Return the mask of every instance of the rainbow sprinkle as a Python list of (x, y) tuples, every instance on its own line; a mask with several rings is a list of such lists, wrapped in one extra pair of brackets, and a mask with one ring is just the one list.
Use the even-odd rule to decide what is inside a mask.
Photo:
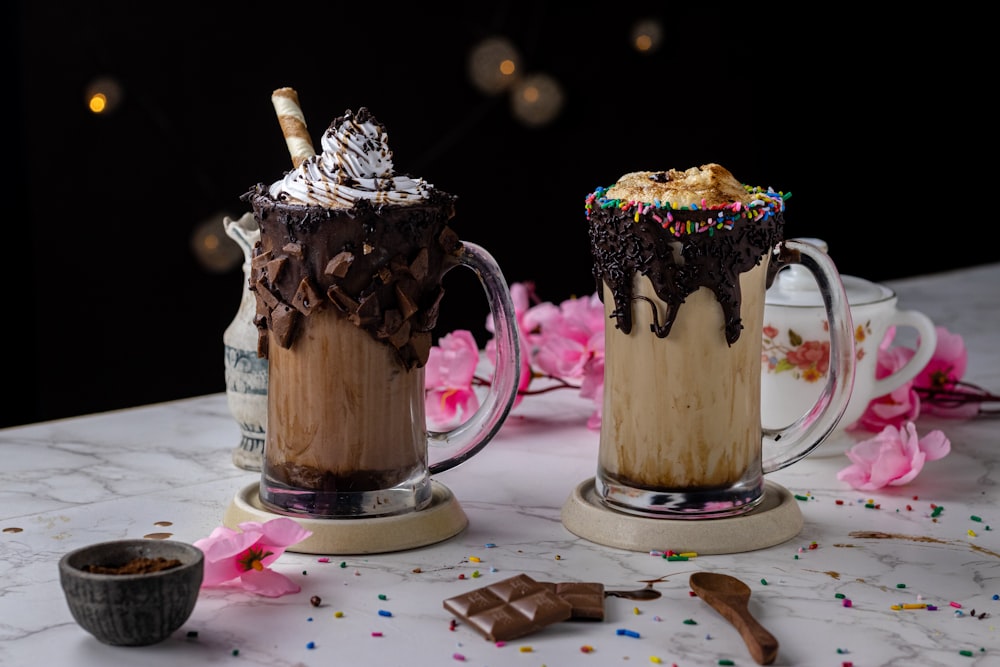
[[(612, 186), (598, 188), (585, 199), (586, 216), (590, 218), (590, 212), (595, 209), (617, 208), (627, 213), (631, 212), (634, 221), (639, 222), (640, 216), (647, 215), (676, 237), (698, 233), (713, 233), (718, 230), (731, 230), (738, 221), (745, 220), (759, 221), (770, 217), (784, 210), (784, 203), (792, 194), (777, 192), (772, 189), (744, 185), (745, 190), (753, 197), (751, 203), (733, 202), (721, 205), (707, 206), (703, 199), (700, 205), (682, 206), (665, 201), (642, 202), (608, 199), (605, 195)], [(718, 211), (714, 219), (702, 221), (687, 221), (676, 225), (672, 211), (695, 211), (702, 210)]]

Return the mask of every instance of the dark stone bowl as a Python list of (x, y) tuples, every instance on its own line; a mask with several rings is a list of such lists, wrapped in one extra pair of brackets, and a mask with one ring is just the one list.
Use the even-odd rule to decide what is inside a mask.
[[(204, 573), (204, 556), (202, 551), (192, 545), (171, 540), (129, 539), (99, 543), (77, 549), (64, 555), (59, 562), (60, 581), (71, 613), (78, 624), (103, 643), (118, 646), (143, 646), (161, 642), (186, 622), (190, 616), (197, 600)], [(165, 569), (132, 573), (102, 573), (89, 571), (93, 567), (128, 569), (122, 566), (136, 563), (138, 559), (158, 559), (177, 560), (181, 564)]]

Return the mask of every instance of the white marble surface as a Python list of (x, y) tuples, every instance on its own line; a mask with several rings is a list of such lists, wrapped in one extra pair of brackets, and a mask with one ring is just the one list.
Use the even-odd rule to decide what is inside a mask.
[[(575, 537), (560, 523), (560, 509), (575, 486), (595, 473), (598, 434), (584, 427), (590, 407), (568, 391), (525, 399), (484, 452), (438, 479), (455, 493), (470, 520), (468, 528), (445, 543), (401, 553), (338, 557), (321, 564), (315, 555), (286, 553), (275, 566), (301, 583), (302, 593), (270, 600), (236, 591), (204, 590), (188, 623), (162, 644), (140, 648), (105, 647), (75, 624), (61, 594), (56, 563), (65, 552), (88, 543), (166, 532), (176, 540), (193, 541), (209, 534), (238, 490), (257, 478), (230, 463), (240, 433), (221, 394), (134, 409), (0, 430), (0, 665), (103, 667), (110, 665), (443, 665), (463, 662), (473, 665), (678, 665), (755, 664), (734, 629), (699, 599), (689, 595), (688, 575), (700, 569), (740, 576), (753, 590), (750, 608), (781, 644), (775, 665), (866, 666), (1000, 664), (1000, 480), (1000, 419), (918, 422), (919, 429), (943, 428), (952, 441), (952, 454), (932, 463), (908, 486), (863, 494), (836, 480), (846, 456), (810, 457), (769, 477), (799, 496), (805, 525), (796, 537), (775, 547), (738, 554), (703, 556), (682, 562), (601, 546)], [(608, 597), (603, 623), (562, 623), (499, 648), (463, 626), (451, 631), (443, 599), (519, 573), (550, 581), (599, 581), (610, 589), (636, 589), (640, 581), (663, 577), (660, 599), (643, 603)], [(971, 354), (967, 380), (1000, 392), (1000, 264), (896, 282), (901, 307), (919, 309), (964, 338)], [(891, 610), (893, 604), (919, 602), (937, 605), (939, 610)], [(639, 639), (615, 634), (620, 627), (639, 632)], [(863, 537), (858, 531), (881, 531), (887, 538)], [(322, 596), (323, 607), (310, 606), (312, 595)], [(836, 594), (844, 594), (854, 605), (846, 608)]]

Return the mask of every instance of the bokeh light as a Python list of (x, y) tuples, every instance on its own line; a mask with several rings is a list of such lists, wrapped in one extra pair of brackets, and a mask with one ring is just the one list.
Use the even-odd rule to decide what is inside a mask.
[(558, 81), (548, 74), (539, 73), (527, 76), (519, 80), (511, 92), (511, 110), (515, 118), (523, 124), (533, 127), (538, 127), (549, 124), (558, 116), (562, 109), (564, 101), (564, 94)]
[(102, 115), (109, 114), (117, 110), (123, 100), (123, 93), (121, 85), (112, 77), (100, 77), (91, 81), (88, 85), (85, 92), (85, 102), (88, 108), (92, 113)]
[(521, 57), (518, 51), (510, 41), (503, 37), (492, 37), (483, 40), (471, 50), (468, 60), (468, 73), (473, 84), (481, 91), (491, 95), (499, 93), (509, 88), (517, 79), (520, 67)]
[(226, 213), (220, 212), (201, 222), (194, 230), (191, 240), (192, 251), (200, 265), (207, 271), (220, 274), (225, 273), (241, 265), (244, 259), (243, 251), (233, 239), (229, 238), (225, 231), (224, 220)]
[(649, 54), (658, 50), (662, 43), (662, 29), (661, 25), (657, 20), (651, 19), (643, 19), (636, 22), (633, 27), (631, 33), (631, 40), (633, 48), (640, 53)]

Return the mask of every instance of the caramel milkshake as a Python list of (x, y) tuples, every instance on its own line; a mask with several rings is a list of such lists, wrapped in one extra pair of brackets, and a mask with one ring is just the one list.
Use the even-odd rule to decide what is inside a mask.
[(595, 279), (607, 313), (604, 399), (596, 490), (608, 505), (630, 512), (702, 517), (747, 510), (760, 500), (763, 484), (760, 406), (761, 338), (765, 291), (782, 260), (771, 256), (782, 238), (784, 202), (781, 193), (742, 185), (728, 170), (714, 163), (692, 169), (628, 173), (610, 187), (597, 189), (586, 198)]

